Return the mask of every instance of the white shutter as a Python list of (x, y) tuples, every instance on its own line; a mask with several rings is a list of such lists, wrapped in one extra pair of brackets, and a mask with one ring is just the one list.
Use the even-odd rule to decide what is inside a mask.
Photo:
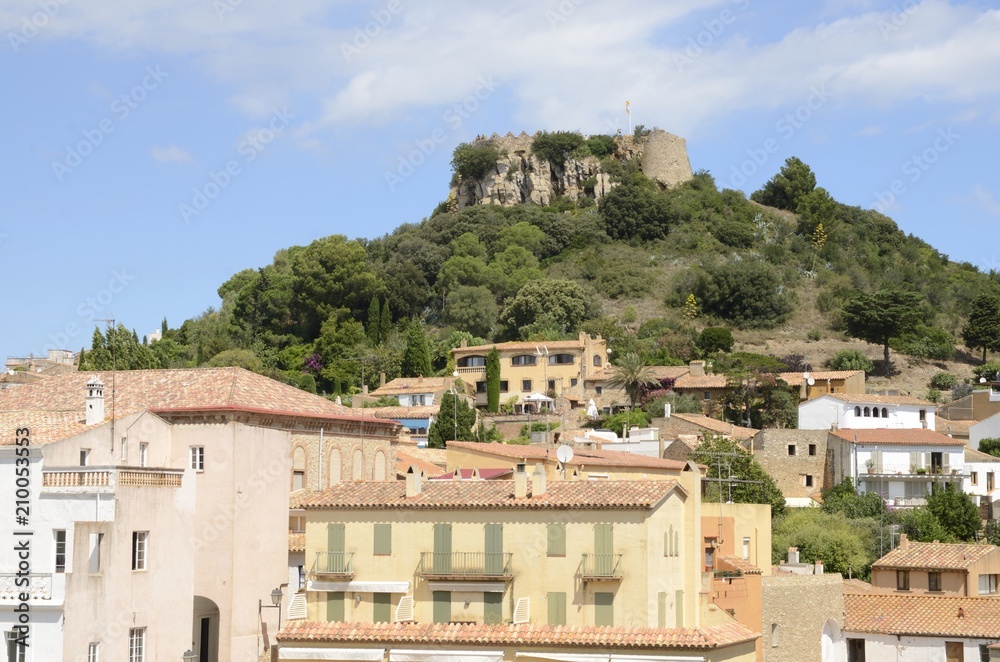
[(288, 620), (304, 619), (307, 617), (306, 606), (306, 597), (305, 593), (296, 593), (293, 597), (288, 606), (287, 613)]
[(412, 622), (414, 619), (414, 600), (412, 596), (402, 596), (395, 613), (395, 622)]
[(528, 597), (523, 597), (517, 599), (513, 617), (513, 624), (524, 624), (529, 623), (530, 617), (530, 601)]

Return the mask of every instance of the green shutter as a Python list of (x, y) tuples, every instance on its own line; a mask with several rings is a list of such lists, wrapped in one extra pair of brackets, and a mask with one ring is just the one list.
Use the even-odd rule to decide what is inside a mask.
[(387, 593), (373, 593), (373, 622), (380, 623), (391, 622), (392, 618), (391, 599), (391, 594)]
[(449, 574), (451, 571), (452, 537), (452, 526), (450, 523), (434, 525), (434, 547), (433, 570), (435, 574)]
[(675, 627), (680, 628), (684, 627), (684, 610), (683, 606), (684, 602), (684, 594), (683, 590), (676, 590), (675, 595), (675, 614), (676, 616)]
[(502, 606), (503, 594), (499, 592), (484, 592), (484, 623), (490, 625), (497, 625), (502, 624), (503, 620)]
[(328, 529), (327, 558), (327, 570), (331, 572), (344, 572), (346, 569), (345, 546), (345, 527), (344, 523), (329, 523), (327, 529)]
[(432, 595), (433, 601), (433, 619), (434, 623), (449, 623), (451, 620), (451, 591), (433, 591)]
[(566, 625), (566, 592), (551, 592), (547, 594), (548, 620), (548, 625)]
[(614, 621), (613, 602), (614, 594), (609, 592), (594, 592), (595, 616), (595, 626), (614, 626)]
[(658, 628), (666, 628), (666, 610), (667, 606), (666, 601), (666, 592), (658, 592), (658, 605), (657, 609), (658, 619)]
[(566, 556), (566, 527), (565, 523), (549, 523), (547, 526), (547, 555), (552, 556)]
[(376, 555), (391, 555), (391, 537), (392, 525), (389, 523), (376, 523), (374, 526), (374, 546), (373, 553)]
[(327, 620), (333, 622), (341, 622), (345, 621), (345, 592), (327, 592)]
[(492, 575), (498, 575), (502, 573), (503, 567), (503, 529), (502, 524), (485, 524), (485, 573)]
[(595, 542), (594, 546), (595, 560), (595, 569), (598, 575), (605, 576), (610, 576), (614, 568), (614, 563), (613, 554), (614, 550), (613, 539), (613, 525), (609, 523), (600, 523), (595, 525)]

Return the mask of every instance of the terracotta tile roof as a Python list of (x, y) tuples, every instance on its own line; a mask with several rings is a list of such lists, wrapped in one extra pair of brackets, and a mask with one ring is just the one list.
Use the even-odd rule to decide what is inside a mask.
[(995, 456), (970, 448), (965, 448), (965, 462), (1000, 462), (1000, 457)]
[(289, 532), (288, 552), (305, 552), (305, 533), (295, 533)]
[(579, 626), (454, 624), (414, 623), (380, 623), (292, 621), (277, 634), (277, 640), (285, 642), (317, 642), (363, 644), (408, 644), (573, 647), (652, 650), (657, 649), (714, 649), (752, 641), (760, 636), (737, 622), (717, 626), (697, 628), (663, 628)]
[[(854, 370), (852, 371), (831, 371), (809, 372), (809, 376), (817, 382), (829, 380), (844, 380), (857, 375), (864, 377), (864, 372), (860, 370)], [(799, 372), (783, 372), (776, 375), (791, 386), (799, 386), (804, 382), (803, 373)]]
[(993, 545), (979, 544), (924, 543), (906, 540), (905, 549), (901, 545), (873, 563), (872, 568), (910, 568), (959, 570), (966, 569), (992, 553), (996, 553), (1000, 548)]
[[(110, 416), (100, 423), (90, 426), (85, 424), (85, 413), (82, 407), (79, 412), (34, 410), (16, 411), (0, 411), (0, 446), (13, 445), (16, 429), (27, 427), (31, 432), (31, 445), (42, 445), (56, 442), (69, 438), (86, 430), (95, 428), (99, 425), (110, 422)], [(119, 421), (142, 410), (116, 411), (115, 420)]]
[(937, 636), (983, 639), (997, 639), (1000, 635), (1000, 599), (993, 597), (972, 597), (918, 594), (910, 595), (905, 594), (855, 593), (848, 592), (844, 594), (845, 604), (845, 618), (842, 630), (849, 632), (866, 632), (893, 635)]
[(715, 374), (709, 374), (701, 376), (695, 376), (690, 374), (686, 374), (675, 381), (675, 389), (693, 389), (716, 388), (725, 388), (727, 385), (727, 379), (725, 375)]
[(935, 420), (935, 427), (936, 431), (946, 434), (950, 434), (965, 437), (969, 437), (969, 428), (978, 422), (974, 420), (950, 420), (936, 415)]
[(447, 466), (447, 451), (444, 449), (422, 447), (406, 444), (397, 446), (398, 451), (404, 452), (410, 456), (428, 463), (436, 465), (443, 469)]
[(300, 489), (290, 493), (290, 509), (300, 509), (303, 507), (303, 503), (313, 498), (322, 492), (321, 490), (311, 489)]
[[(473, 479), (474, 473), (478, 473), (478, 479), (487, 480), (499, 479), (500, 478), (510, 479), (513, 472), (513, 468), (495, 468), (467, 469), (459, 468), (461, 479), (466, 480)], [(455, 480), (454, 472), (447, 472), (430, 478), (433, 480)]]
[[(655, 469), (663, 469), (681, 471), (688, 465), (684, 462), (606, 449), (575, 448), (573, 458), (567, 465), (595, 467), (629, 467)], [(449, 442), (449, 447), (475, 451), (510, 458), (531, 464), (535, 460), (557, 462), (556, 450), (552, 449), (547, 452), (542, 446), (469, 442)]]
[(476, 346), (454, 348), (450, 351), (455, 355), (464, 354), (487, 354), (494, 346), (500, 352), (524, 351), (528, 353), (534, 354), (537, 348), (546, 347), (551, 354), (553, 350), (562, 349), (575, 349), (584, 350), (585, 344), (579, 339), (558, 341), (529, 341), (494, 343)]
[(436, 464), (427, 461), (410, 454), (410, 448), (404, 451), (397, 448), (396, 463), (396, 471), (398, 477), (404, 476), (411, 467), (415, 465), (425, 474), (429, 476), (435, 476), (440, 474), (442, 468)]
[(734, 569), (738, 570), (744, 574), (758, 575), (762, 575), (762, 570), (747, 560), (736, 556), (721, 556), (720, 560)]
[[(667, 379), (672, 379), (676, 380), (688, 374), (690, 369), (688, 366), (648, 366), (649, 371), (655, 378), (660, 380)], [(605, 364), (601, 369), (589, 375), (585, 380), (588, 382), (599, 382), (604, 381), (611, 377), (614, 373), (612, 364)]]
[(828, 397), (832, 398), (853, 404), (881, 404), (914, 405), (925, 406), (931, 409), (935, 409), (937, 405), (931, 402), (911, 396), (898, 396), (888, 395), (835, 393), (833, 394), (826, 394), (820, 397)]
[(405, 378), (400, 377), (392, 380), (369, 394), (375, 397), (433, 393), (448, 390), (455, 382), (455, 377), (427, 377)]
[(419, 495), (407, 499), (405, 481), (340, 483), (332, 486), (305, 504), (305, 509), (458, 509), (462, 510), (527, 509), (636, 510), (648, 510), (653, 508), (675, 490), (684, 491), (675, 481), (548, 481), (545, 495), (533, 496), (529, 480), (528, 498), (514, 499), (514, 480), (453, 481), (424, 481)]
[(380, 407), (370, 407), (363, 410), (366, 417), (372, 417), (380, 419), (427, 419), (438, 415), (440, 407), (439, 405), (396, 406)]
[(759, 430), (751, 428), (735, 426), (729, 423), (703, 415), (697, 414), (670, 414), (674, 417), (687, 422), (709, 430), (741, 440), (751, 438), (755, 436)]
[(842, 428), (830, 433), (845, 440), (862, 444), (887, 444), (964, 446), (964, 440), (956, 439), (931, 430), (922, 428), (906, 429), (854, 429)]

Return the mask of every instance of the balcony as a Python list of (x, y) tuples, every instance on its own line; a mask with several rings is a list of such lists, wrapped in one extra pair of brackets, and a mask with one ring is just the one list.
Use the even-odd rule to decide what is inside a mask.
[(509, 580), (513, 578), (511, 567), (512, 553), (457, 552), (451, 553), (422, 552), (418, 572), (420, 576), (430, 580)]
[(315, 562), (312, 569), (312, 573), (317, 576), (321, 575), (329, 578), (352, 579), (355, 574), (353, 566), (353, 552), (336, 552), (328, 551), (326, 552), (317, 552)]
[(620, 581), (623, 577), (621, 564), (622, 554), (583, 554), (578, 574), (583, 581)]
[(485, 366), (469, 366), (465, 367), (457, 367), (456, 369), (459, 374), (468, 375), (481, 374), (485, 374)]
[(14, 573), (0, 573), (0, 605), (20, 602), (20, 594), (27, 592), (32, 603), (46, 604), (52, 601), (54, 596), (53, 585), (53, 575), (48, 573), (33, 573), (28, 575), (28, 587), (19, 586), (17, 582), (18, 575)]
[(177, 488), (181, 487), (184, 471), (180, 469), (133, 467), (73, 467), (48, 469), (42, 471), (42, 489), (54, 491), (79, 491), (112, 492), (119, 487), (158, 487)]

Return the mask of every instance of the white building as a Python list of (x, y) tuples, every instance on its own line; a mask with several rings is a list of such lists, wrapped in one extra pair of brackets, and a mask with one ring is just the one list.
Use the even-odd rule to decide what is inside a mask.
[(934, 431), (936, 404), (908, 396), (888, 396), (884, 395), (835, 393), (824, 395), (800, 404), (798, 410), (798, 428), (809, 430), (828, 430), (838, 428), (863, 429), (903, 429), (926, 428)]
[(932, 484), (956, 483), (961, 488), (964, 475), (964, 444), (962, 440), (952, 438), (928, 429), (838, 429), (828, 434), (828, 449), (832, 454), (833, 483), (838, 484), (850, 476), (860, 493), (877, 492), (890, 505), (905, 507), (923, 505)]
[(1000, 493), (997, 489), (1000, 483), (1000, 458), (969, 448), (965, 448), (965, 475), (963, 486), (965, 492), (973, 496), (974, 502), (978, 505), (982, 505), (1000, 500)]
[[(979, 443), (982, 439), (991, 438), (1000, 438), (1000, 414), (995, 414), (970, 426), (969, 431), (969, 438), (970, 446), (975, 449), (979, 449)], [(990, 391), (990, 397), (992, 402), (994, 395), (994, 391)], [(997, 393), (997, 399), (1000, 400), (1000, 393)]]

